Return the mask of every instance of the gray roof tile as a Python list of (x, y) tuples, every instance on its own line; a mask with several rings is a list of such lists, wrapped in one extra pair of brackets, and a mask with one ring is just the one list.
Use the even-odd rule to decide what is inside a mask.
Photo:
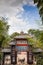
[(11, 52), (11, 49), (5, 48), (1, 50), (3, 51), (1, 52)]

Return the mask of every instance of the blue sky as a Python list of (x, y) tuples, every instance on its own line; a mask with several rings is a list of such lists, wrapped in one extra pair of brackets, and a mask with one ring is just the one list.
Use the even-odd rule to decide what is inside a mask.
[[(14, 32), (18, 32), (22, 31), (27, 32), (28, 29), (39, 29), (40, 28), (39, 25), (40, 24), (39, 21), (41, 21), (41, 20), (38, 9), (37, 8), (36, 4), (34, 4), (33, 0), (0, 0), (0, 10), (1, 8), (0, 12), (0, 16), (7, 17), (8, 19), (8, 23), (10, 26), (9, 30), (9, 34), (12, 34)], [(37, 21), (38, 21), (38, 22), (37, 23)]]
[(24, 11), (19, 13), (18, 15), (17, 15), (19, 19), (23, 19), (23, 22), (24, 20), (27, 24), (28, 28), (26, 29), (32, 29), (30, 28), (35, 29), (39, 29), (39, 26), (40, 22), (39, 25), (37, 21), (40, 21), (41, 20), (37, 6), (33, 6), (26, 4), (27, 5), (23, 5), (23, 7)]
[(37, 6), (24, 5), (23, 4), (23, 9), (24, 9), (23, 13), (21, 12), (17, 15), (19, 15), (20, 13), (21, 17), (19, 17), (24, 19), (26, 18), (30, 21), (31, 25), (33, 20), (34, 23), (35, 20), (39, 20), (40, 18), (39, 12)]

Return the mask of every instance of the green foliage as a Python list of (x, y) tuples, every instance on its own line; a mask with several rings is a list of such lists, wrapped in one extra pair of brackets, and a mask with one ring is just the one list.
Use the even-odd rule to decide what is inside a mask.
[(31, 30), (28, 30), (28, 34), (34, 35), (33, 36), (37, 39), (38, 39), (43, 42), (43, 30), (40, 30), (36, 29), (38, 30), (33, 29), (29, 29)]
[(7, 43), (9, 35), (8, 34), (9, 25), (8, 24), (6, 20), (4, 20), (2, 19), (4, 18), (0, 19), (0, 46), (1, 48), (4, 42), (4, 44)]
[(10, 37), (12, 38), (10, 39), (14, 39), (14, 37), (19, 35), (19, 33), (18, 32), (14, 32)]
[(37, 29), (38, 30), (33, 29), (29, 29), (31, 30), (28, 30), (28, 33), (32, 35), (34, 35), (34, 37), (39, 38), (39, 34), (40, 35), (42, 31), (41, 31)]
[(3, 42), (2, 47), (8, 47), (9, 45), (9, 43), (11, 40), (10, 36), (7, 36)]
[(43, 43), (43, 31), (42, 31), (39, 36), (39, 40)]
[(36, 42), (32, 39), (34, 38), (28, 38), (27, 36), (28, 43), (31, 45), (32, 45)]
[(36, 65), (43, 65), (43, 53), (38, 53), (40, 54), (36, 54), (35, 57), (37, 61)]
[(37, 64), (35, 65), (43, 65), (43, 58), (39, 57), (37, 61)]
[(43, 31), (42, 30), (40, 31), (41, 30), (30, 29), (29, 31), (28, 29), (28, 34), (32, 34), (30, 35), (33, 36), (33, 37), (29, 39), (32, 45), (33, 42), (34, 44), (33, 45), (37, 47), (39, 47), (43, 49)]
[(39, 13), (42, 19), (42, 25), (43, 23), (43, 0), (34, 0), (34, 3), (37, 3), (37, 6), (39, 10)]

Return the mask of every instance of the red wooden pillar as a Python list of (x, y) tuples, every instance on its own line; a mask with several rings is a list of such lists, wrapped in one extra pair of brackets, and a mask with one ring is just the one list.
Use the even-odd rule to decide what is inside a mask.
[(27, 52), (27, 64), (29, 64), (29, 52)]

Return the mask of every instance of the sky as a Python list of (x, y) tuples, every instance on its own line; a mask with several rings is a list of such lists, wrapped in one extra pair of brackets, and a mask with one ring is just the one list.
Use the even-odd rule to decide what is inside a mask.
[(18, 32), (22, 31), (27, 32), (27, 30), (32, 29), (39, 29), (40, 28), (39, 25), (40, 23), (36, 21), (40, 21), (41, 20), (38, 9), (36, 5), (37, 4), (34, 4), (33, 0), (0, 0), (0, 18), (2, 16), (6, 18), (7, 18), (8, 23), (10, 26), (9, 30), (9, 34), (12, 34), (14, 32)]

